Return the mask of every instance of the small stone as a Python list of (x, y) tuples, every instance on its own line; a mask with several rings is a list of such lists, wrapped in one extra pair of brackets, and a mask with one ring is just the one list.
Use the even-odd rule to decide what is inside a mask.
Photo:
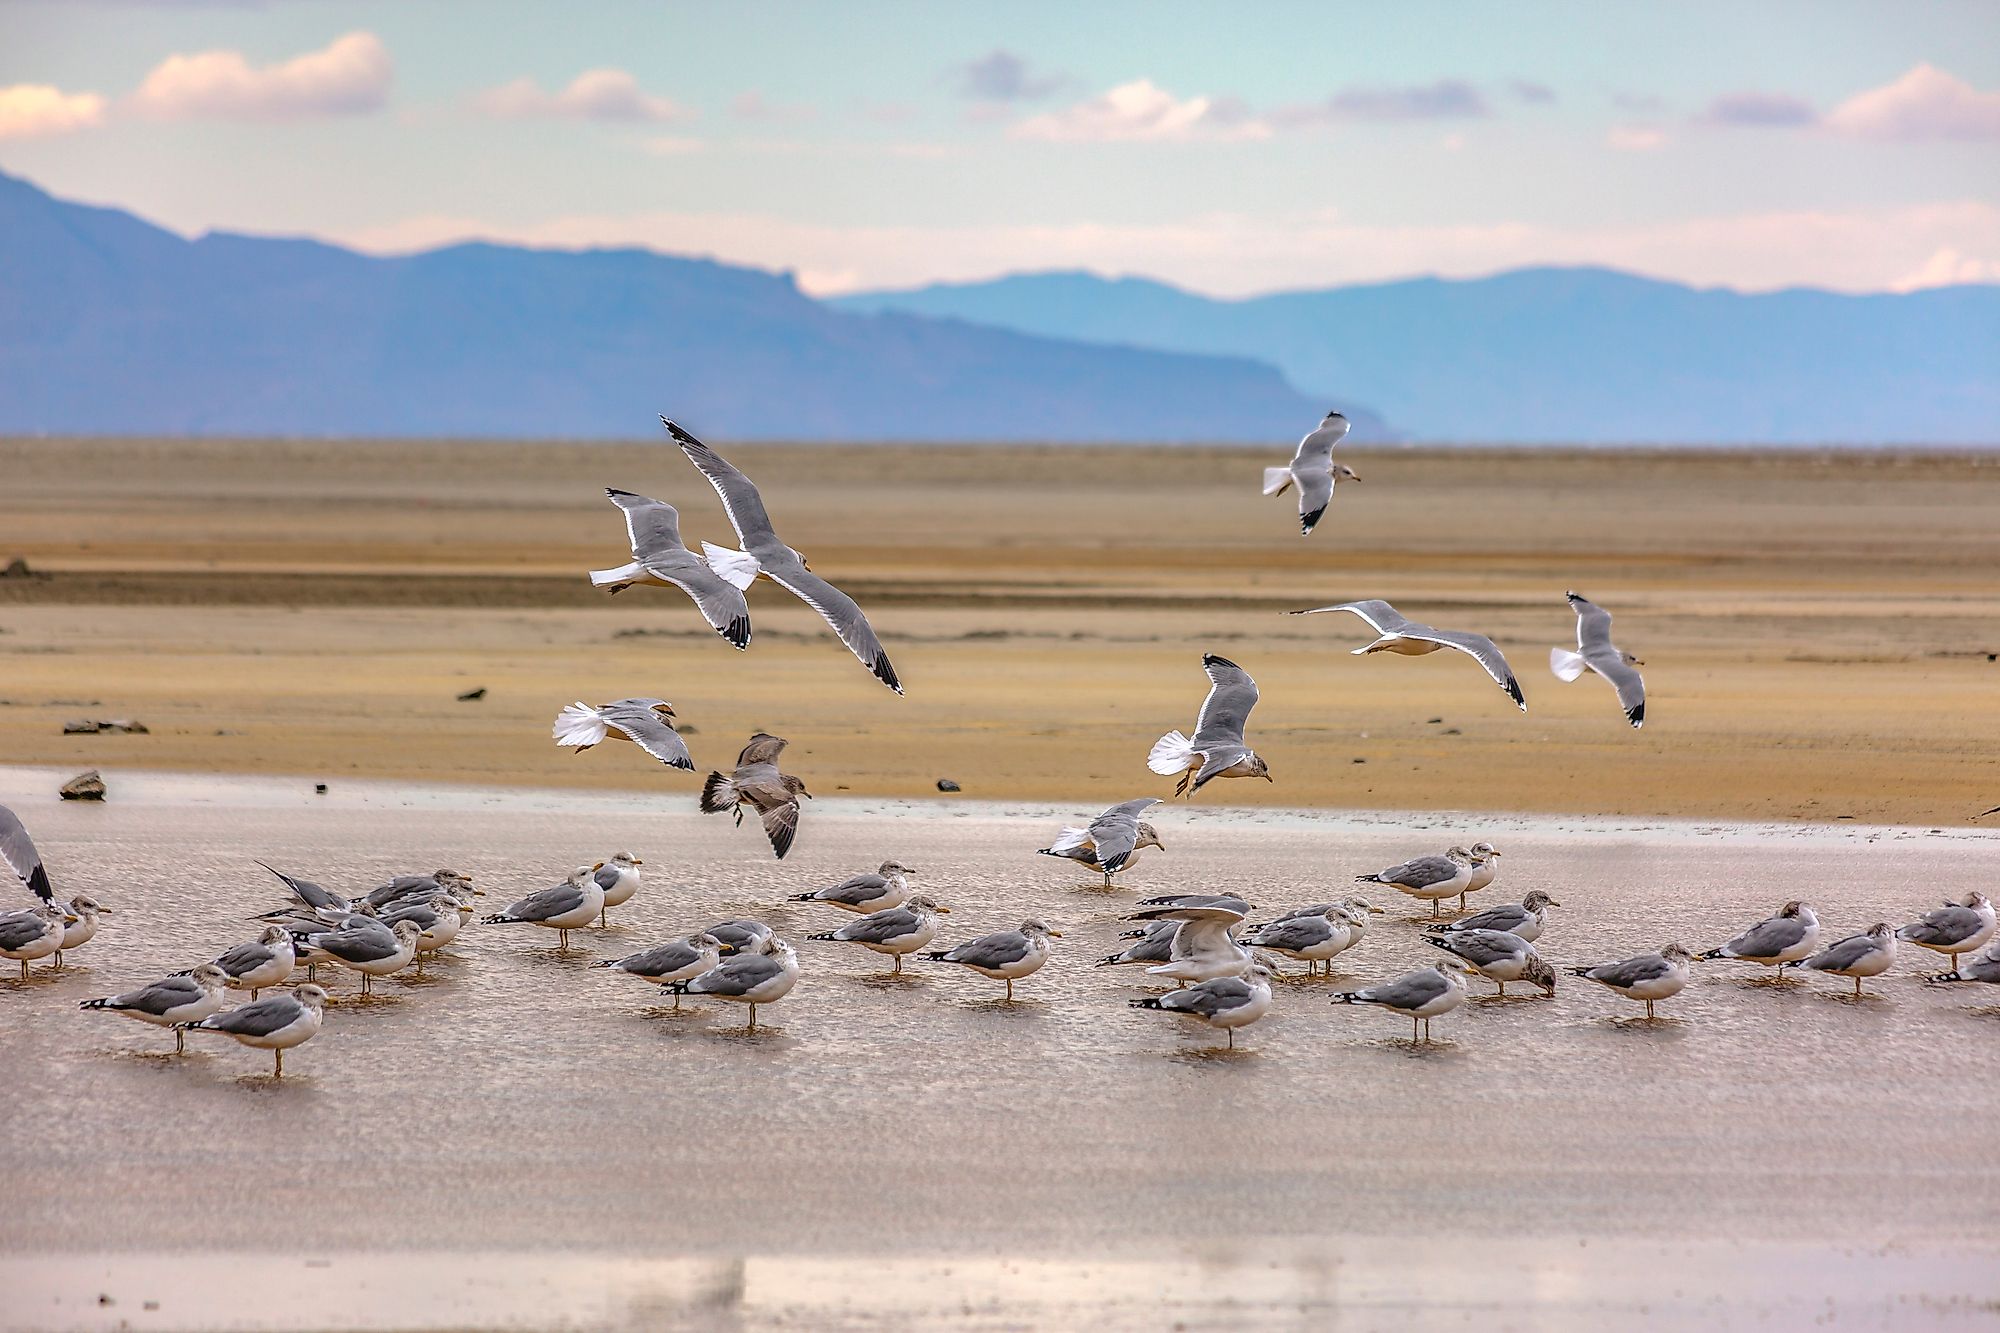
[(101, 724), (93, 720), (85, 719), (75, 719), (64, 722), (62, 730), (64, 734), (95, 734), (102, 729)]
[(315, 783), (315, 790), (316, 794), (325, 795), (328, 790), (327, 784), (323, 783)]
[(456, 695), (457, 701), (464, 702), (477, 701), (483, 699), (487, 692), (486, 687), (479, 687)]
[(87, 770), (71, 779), (59, 789), (59, 795), (65, 800), (103, 801), (107, 788), (97, 770)]
[(1461, 729), (1455, 728), (1447, 728), (1440, 734), (1447, 735), (1463, 735)]
[(142, 722), (129, 719), (114, 719), (98, 723), (99, 731), (127, 734), (150, 734), (149, 728)]
[(961, 792), (960, 784), (948, 778), (941, 778), (936, 783), (937, 789), (941, 792)]
[(30, 567), (24, 557), (17, 556), (10, 560), (4, 570), (0, 570), (0, 578), (21, 579), (37, 577), (35, 573)]
[(1445, 720), (1441, 717), (1432, 717), (1426, 720), (1430, 724), (1440, 724)]
[(1364, 758), (1356, 757), (1351, 759), (1351, 763), (1357, 765), (1365, 764), (1368, 761)]

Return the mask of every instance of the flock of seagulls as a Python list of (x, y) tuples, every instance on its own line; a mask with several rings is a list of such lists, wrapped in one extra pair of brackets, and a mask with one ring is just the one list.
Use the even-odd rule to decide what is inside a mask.
[[(449, 869), (398, 876), (351, 899), (264, 864), (289, 893), (253, 938), (146, 985), (82, 1003), (83, 1010), (114, 1013), (173, 1032), (178, 1055), (189, 1032), (218, 1032), (274, 1056), (273, 1075), (282, 1077), (284, 1055), (320, 1032), (330, 1000), (318, 969), (354, 972), (364, 999), (375, 984), (448, 949), (475, 916), (472, 879)], [(1286, 960), (1331, 977), (1337, 960), (1363, 944), (1381, 907), (1359, 897), (1302, 905), (1253, 924), (1248, 901), (1227, 892), (1165, 895), (1137, 902), (1118, 951), (1097, 958), (1096, 967), (1136, 966), (1167, 991), (1131, 1001), (1136, 1008), (1186, 1017), (1235, 1038), (1274, 1007), (1273, 982)], [(610, 594), (641, 584), (678, 588), (731, 646), (747, 650), (753, 633), (745, 590), (761, 576), (813, 608), (874, 678), (900, 695), (905, 688), (861, 608), (780, 539), (754, 482), (715, 451), (663, 416), (674, 444), (720, 497), (741, 549), (685, 546), (674, 506), (627, 490), (605, 491), (626, 518), (631, 562), (588, 575)], [(1557, 901), (1544, 891), (1468, 914), (1469, 898), (1494, 883), (1502, 853), (1485, 841), (1422, 855), (1354, 879), (1430, 906), (1420, 937), (1442, 955), (1427, 966), (1330, 996), (1331, 1004), (1385, 1009), (1411, 1021), (1411, 1041), (1430, 1041), (1431, 1023), (1464, 1003), (1472, 977), (1554, 995), (1559, 973), (1537, 950)], [(1999, 983), (1993, 903), (1975, 891), (1897, 929), (1881, 923), (1822, 947), (1815, 910), (1797, 901), (1698, 957), (1676, 942), (1638, 956), (1567, 970), (1654, 1012), (1686, 987), (1697, 961), (1736, 961), (1852, 979), (1855, 989), (1892, 966), (1899, 941), (1942, 954), (1950, 968), (1933, 980)], [(913, 867), (894, 861), (787, 901), (830, 906), (851, 918), (806, 942), (860, 948), (888, 959), (892, 975), (911, 957), (970, 971), (1004, 986), (1005, 1001), (1048, 964), (1061, 933), (1039, 918), (936, 948), (951, 908), (912, 887)], [(689, 996), (745, 1006), (751, 1032), (760, 1008), (785, 1000), (801, 976), (800, 952), (765, 922), (743, 917), (687, 930), (651, 947), (593, 965), (647, 982), (679, 1004)], [(1217, 778), (1275, 778), (1245, 736), (1259, 687), (1237, 662), (1209, 653), (1201, 661), (1210, 684), (1191, 735), (1172, 729), (1153, 744), (1145, 763), (1190, 798)], [(82, 893), (61, 901), (25, 827), (0, 806), (0, 855), (33, 897), (32, 906), (0, 913), (0, 958), (63, 967), (63, 954), (88, 942), (110, 909)], [(777, 859), (793, 848), (807, 785), (780, 767), (786, 739), (758, 731), (728, 772), (711, 771), (699, 787), (702, 813), (756, 816)], [(559, 950), (641, 891), (643, 860), (620, 851), (479, 919), (484, 927), (529, 926), (555, 932)], [(699, 772), (667, 700), (649, 696), (564, 706), (551, 728), (555, 744), (580, 753), (617, 738), (673, 771)], [(1354, 614), (1377, 636), (1353, 653), (1425, 656), (1449, 647), (1472, 658), (1520, 710), (1528, 707), (1518, 679), (1492, 638), (1413, 621), (1379, 598), (1295, 611)], [(1104, 889), (1164, 842), (1145, 817), (1163, 800), (1145, 795), (1114, 805), (1036, 850), (1100, 874)], [(1577, 649), (1552, 648), (1551, 671), (1566, 682), (1592, 671), (1609, 682), (1631, 727), (1645, 722), (1645, 693), (1636, 658), (1612, 644), (1609, 613), (1571, 591)], [(1289, 466), (1264, 470), (1266, 495), (1297, 487), (1302, 532), (1310, 534), (1327, 510), (1337, 478), (1359, 479), (1332, 457), (1349, 424), (1335, 411), (1301, 441)], [(1456, 897), (1458, 916), (1445, 920), (1443, 903)]]

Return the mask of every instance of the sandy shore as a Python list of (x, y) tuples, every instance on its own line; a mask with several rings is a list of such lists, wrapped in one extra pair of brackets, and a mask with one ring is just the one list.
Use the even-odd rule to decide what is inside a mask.
[[(2000, 459), (1907, 455), (1353, 452), (1361, 476), (1310, 541), (1253, 486), (1261, 456), (1202, 450), (742, 448), (787, 536), (867, 605), (911, 690), (906, 700), (879, 689), (798, 604), (773, 588), (752, 591), (757, 642), (733, 655), (674, 597), (645, 588), (611, 599), (588, 588), (581, 571), (618, 561), (623, 528), (598, 488), (617, 484), (678, 502), (689, 540), (728, 538), (717, 502), (677, 454), (656, 446), (92, 442), (0, 441), (0, 561), (19, 553), (52, 578), (0, 581), (0, 756), (50, 766), (355, 776), (678, 791), (674, 779), (601, 754), (572, 759), (546, 743), (547, 720), (568, 699), (658, 692), (679, 705), (699, 763), (723, 764), (753, 727), (786, 733), (814, 791), (932, 798), (942, 776), (982, 799), (1109, 801), (1161, 786), (1142, 766), (1151, 739), (1194, 718), (1203, 649), (1237, 657), (1266, 688), (1253, 732), (1279, 782), (1226, 799), (1277, 806), (1459, 809), (1960, 825), (2000, 800), (2000, 600), (1989, 574), (2000, 561)], [(1344, 617), (1291, 621), (1281, 611), (1376, 594), (1419, 616), (1491, 633), (1512, 657), (1533, 709), (1523, 717), (1466, 661), (1346, 657), (1365, 636)], [(1615, 609), (1620, 640), (1647, 661), (1652, 721), (1633, 735), (1598, 681), (1561, 686), (1546, 673), (1547, 648), (1568, 636), (1567, 586)], [(63, 737), (61, 723), (76, 716), (139, 717), (151, 735)]]
[[(1745, 827), (1665, 821), (1199, 809), (1162, 816), (1166, 847), (1108, 893), (1031, 849), (1072, 808), (825, 799), (809, 811), (792, 858), (774, 863), (753, 831), (645, 796), (347, 783), (318, 798), (301, 782), (132, 775), (111, 804), (62, 806), (46, 795), (54, 770), (0, 769), (0, 798), (28, 818), (60, 883), (113, 901), (121, 911), (65, 974), (0, 980), (0, 1067), (37, 1072), (0, 1085), (5, 1327), (227, 1328), (284, 1320), (334, 1327), (852, 1327), (1189, 1326), (1665, 1328), (1794, 1327), (1825, 1315), (1844, 1328), (1990, 1327), (2000, 1315), (2000, 1175), (1985, 1127), (2000, 1066), (1994, 997), (1922, 985), (1912, 955), (1856, 1002), (1834, 982), (1778, 986), (1717, 963), (1653, 1026), (1606, 992), (1576, 982), (1551, 999), (1478, 1001), (1438, 1024), (1439, 1046), (1419, 1051), (1392, 1017), (1326, 1005), (1331, 991), (1429, 958), (1401, 900), (1331, 982), (1294, 977), (1239, 1051), (1124, 1002), (1149, 990), (1131, 970), (1093, 968), (1142, 894), (1231, 884), (1265, 907), (1322, 897), (1353, 874), (1447, 841), (1487, 835), (1509, 853), (1493, 898), (1543, 887), (1565, 904), (1542, 947), (1553, 963), (1592, 962), (1677, 938), (1709, 945), (1802, 891), (1840, 932), (1907, 915), (2000, 869), (2000, 842), (1988, 833), (1864, 827)], [(216, 1043), (174, 1061), (161, 1034), (74, 1005), (213, 954), (276, 897), (255, 856), (355, 891), (394, 871), (452, 863), (505, 898), (623, 845), (658, 867), (648, 890), (567, 956), (517, 929), (468, 928), (449, 961), (363, 1004), (344, 980), (325, 1029), (272, 1084), (261, 1055)], [(795, 938), (832, 922), (781, 900), (891, 855), (922, 867), (955, 939), (1041, 913), (1065, 931), (1058, 958), (1007, 1007), (992, 984), (924, 963), (892, 982), (874, 957), (804, 942), (805, 980), (750, 1039), (737, 1013), (663, 1008), (643, 985), (586, 964), (728, 914), (758, 913)]]

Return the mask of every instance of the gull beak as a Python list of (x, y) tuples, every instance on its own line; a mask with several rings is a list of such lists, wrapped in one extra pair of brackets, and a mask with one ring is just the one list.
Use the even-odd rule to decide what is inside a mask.
[(1547, 905), (1559, 907), (1563, 905), (1557, 900), (1550, 899)]
[(1064, 933), (1058, 930), (1051, 929), (1046, 933), (1053, 938), (1062, 938)]
[(644, 859), (636, 858), (632, 858), (632, 864), (637, 865), (645, 865)]
[(592, 871), (601, 870), (606, 863), (601, 861), (594, 864), (592, 868)]
[(101, 905), (97, 910), (102, 915), (109, 915), (115, 913), (115, 909), (109, 906), (105, 906)]
[(940, 914), (951, 914), (952, 909), (943, 906), (939, 906), (934, 909)]
[(1266, 781), (1274, 783), (1274, 779), (1269, 773), (1264, 774)]

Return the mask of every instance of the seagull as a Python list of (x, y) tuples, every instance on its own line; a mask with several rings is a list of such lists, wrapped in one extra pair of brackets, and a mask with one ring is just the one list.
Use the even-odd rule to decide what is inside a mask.
[(292, 935), (283, 926), (271, 925), (265, 927), (256, 941), (235, 945), (212, 961), (223, 973), (229, 989), (248, 989), (253, 1000), (258, 999), (261, 989), (277, 985), (289, 977), (298, 963)]
[(1038, 971), (1047, 961), (1050, 951), (1049, 938), (1060, 938), (1062, 934), (1038, 919), (1031, 918), (1022, 922), (1018, 929), (984, 935), (947, 950), (928, 952), (922, 956), (932, 960), (961, 964), (989, 978), (1006, 982), (1006, 1000), (1013, 1001), (1013, 983)]
[(1703, 952), (1699, 957), (1704, 960), (1733, 959), (1753, 962), (1781, 969), (1777, 974), (1782, 980), (1782, 964), (1804, 958), (1814, 952), (1819, 934), (1819, 924), (1815, 911), (1808, 905), (1794, 899), (1785, 904), (1776, 915), (1752, 927), (1720, 947)]
[(1136, 904), (1135, 908), (1146, 908), (1221, 907), (1247, 916), (1253, 908), (1245, 900), (1235, 894), (1172, 894), (1143, 899)]
[(45, 902), (53, 901), (53, 890), (43, 862), (24, 825), (10, 808), (0, 804), (0, 856), (24, 885)]
[(1129, 1002), (1133, 1008), (1151, 1009), (1186, 1015), (1226, 1032), (1230, 1050), (1234, 1045), (1234, 1030), (1256, 1021), (1268, 1011), (1272, 1002), (1271, 969), (1264, 963), (1252, 960), (1239, 973), (1214, 978), (1162, 995), (1136, 999)]
[(1147, 763), (1152, 772), (1163, 775), (1180, 774), (1176, 796), (1196, 791), (1216, 777), (1262, 777), (1272, 782), (1266, 762), (1244, 744), (1244, 727), (1259, 697), (1255, 681), (1234, 662), (1213, 654), (1204, 654), (1203, 667), (1212, 684), (1200, 712), (1192, 740), (1176, 729), (1161, 737), (1152, 748)]
[(852, 913), (865, 914), (901, 905), (909, 895), (908, 877), (917, 873), (915, 869), (893, 861), (884, 861), (876, 871), (858, 874), (837, 884), (813, 892), (792, 896), (789, 901), (826, 903)]
[(758, 952), (741, 953), (724, 959), (713, 968), (687, 980), (668, 983), (676, 995), (706, 995), (749, 1005), (749, 1031), (755, 1032), (757, 1007), (783, 998), (794, 986), (800, 973), (797, 953), (789, 943), (774, 936), (766, 936)]
[(398, 922), (407, 920), (415, 924), (420, 932), (415, 945), (415, 965), (420, 976), (427, 957), (441, 950), (455, 938), (462, 926), (464, 918), (458, 898), (445, 894), (426, 901), (406, 900), (393, 906), (382, 914), (382, 921), (392, 927)]
[(723, 955), (758, 953), (763, 951), (765, 945), (774, 935), (772, 928), (762, 922), (750, 919), (732, 919), (707, 927), (705, 932), (721, 941)]
[(1165, 850), (1153, 826), (1137, 817), (1159, 802), (1158, 798), (1142, 797), (1109, 807), (1085, 828), (1064, 827), (1050, 847), (1039, 849), (1040, 854), (1069, 859), (1098, 870), (1103, 874), (1106, 887), (1110, 885), (1112, 875), (1136, 863), (1141, 849), (1149, 847)]
[(1417, 1040), (1417, 1024), (1423, 1024), (1423, 1041), (1430, 1042), (1430, 1020), (1457, 1008), (1466, 998), (1465, 963), (1453, 957), (1405, 974), (1379, 986), (1333, 995), (1330, 1002), (1336, 1004), (1366, 1004), (1395, 1010), (1410, 1017), (1413, 1025), (1412, 1042)]
[(1348, 421), (1339, 411), (1330, 411), (1317, 428), (1302, 438), (1289, 465), (1284, 467), (1268, 467), (1263, 470), (1263, 495), (1278, 496), (1295, 483), (1298, 488), (1302, 535), (1309, 535), (1329, 504), (1337, 476), (1358, 482), (1360, 478), (1350, 467), (1330, 461), (1332, 450), (1351, 429)]
[(1170, 961), (1173, 941), (1182, 924), (1177, 921), (1158, 921), (1131, 935), (1136, 941), (1124, 949), (1099, 959), (1095, 966), (1115, 966), (1138, 963), (1165, 963)]
[(1897, 931), (1897, 937), (1944, 955), (1955, 970), (1958, 955), (1977, 950), (1995, 935), (1996, 909), (1984, 894), (1976, 890), (1967, 894), (1960, 903), (1947, 903)]
[(1467, 917), (1429, 927), (1432, 932), (1443, 933), (1476, 930), (1508, 931), (1532, 942), (1539, 938), (1546, 926), (1546, 908), (1561, 907), (1560, 903), (1541, 890), (1533, 890), (1526, 895), (1520, 904), (1506, 904), (1487, 909)]
[(1393, 887), (1410, 896), (1431, 901), (1433, 918), (1441, 916), (1440, 904), (1443, 899), (1464, 894), (1470, 881), (1472, 869), (1470, 852), (1454, 847), (1445, 854), (1420, 857), (1374, 873), (1357, 877), (1357, 882), (1379, 883)]
[(1244, 920), (1248, 909), (1238, 900), (1143, 907), (1126, 919), (1141, 921), (1170, 920), (1183, 923), (1174, 936), (1167, 962), (1147, 968), (1148, 974), (1167, 977), (1181, 984), (1200, 982), (1239, 974), (1252, 960), (1254, 955), (1235, 938), (1235, 932)]
[(624, 513), (634, 561), (616, 569), (590, 571), (591, 584), (615, 594), (637, 583), (677, 587), (690, 597), (707, 622), (739, 651), (746, 648), (752, 634), (747, 603), (740, 588), (718, 575), (705, 561), (683, 545), (677, 512), (672, 505), (627, 491), (607, 488), (605, 494)]
[(1292, 612), (1293, 616), (1349, 611), (1367, 623), (1379, 636), (1371, 643), (1351, 651), (1352, 656), (1384, 652), (1418, 657), (1451, 647), (1472, 657), (1523, 712), (1527, 708), (1515, 674), (1496, 645), (1489, 637), (1469, 632), (1443, 630), (1404, 618), (1386, 600), (1369, 599)]
[[(254, 862), (279, 879), (309, 914), (330, 913), (346, 914), (352, 910), (351, 905), (344, 899), (315, 883), (291, 875), (260, 861)], [(288, 913), (292, 910), (288, 905), (283, 911)]]
[(21, 980), (28, 980), (30, 962), (55, 955), (61, 947), (69, 916), (67, 909), (51, 901), (31, 908), (0, 914), (0, 957), (18, 960), (21, 966)]
[(229, 1035), (245, 1046), (274, 1051), (274, 1077), (283, 1077), (283, 1051), (305, 1043), (321, 1029), (328, 993), (316, 985), (307, 984), (201, 1020), (182, 1024), (179, 1030), (217, 1031)]
[(1467, 850), (1472, 864), (1472, 870), (1465, 889), (1460, 894), (1459, 910), (1466, 910), (1466, 896), (1490, 886), (1497, 874), (1497, 859), (1502, 855), (1490, 842), (1480, 841)]
[(676, 716), (672, 705), (661, 698), (639, 697), (617, 700), (594, 708), (579, 700), (560, 710), (552, 726), (552, 735), (558, 746), (575, 748), (578, 753), (594, 747), (611, 733), (631, 742), (668, 767), (691, 772), (696, 770), (685, 742), (668, 720)]
[(176, 1055), (184, 1054), (184, 1034), (179, 1025), (204, 1019), (219, 1012), (225, 1003), (226, 977), (223, 969), (213, 962), (198, 966), (185, 974), (176, 974), (142, 987), (106, 998), (88, 1000), (80, 1003), (80, 1009), (111, 1011), (146, 1023), (175, 1029)]
[(1332, 959), (1358, 942), (1360, 934), (1348, 909), (1338, 904), (1327, 904), (1319, 911), (1289, 915), (1252, 929), (1243, 943), (1248, 947), (1267, 950), (1308, 962), (1309, 977), (1321, 962), (1330, 963)]
[(98, 929), (100, 913), (109, 915), (114, 909), (101, 905), (87, 894), (77, 894), (70, 901), (68, 919), (58, 948), (54, 956), (54, 965), (57, 971), (64, 967), (63, 953), (81, 946), (94, 937)]
[(1853, 979), (1855, 999), (1862, 996), (1862, 979), (1878, 975), (1887, 970), (1894, 962), (1896, 937), (1894, 929), (1886, 923), (1877, 923), (1863, 933), (1845, 938), (1806, 958), (1786, 963), (1781, 967), (1804, 968)]
[(1611, 615), (1572, 591), (1565, 594), (1578, 619), (1576, 653), (1556, 646), (1550, 650), (1551, 671), (1562, 681), (1572, 682), (1587, 670), (1600, 674), (1612, 685), (1620, 705), (1634, 729), (1642, 727), (1645, 716), (1644, 682), (1639, 673), (1631, 668), (1644, 662), (1614, 646), (1609, 639)]
[[(1365, 899), (1350, 896), (1335, 902), (1318, 903), (1290, 909), (1272, 920), (1283, 920), (1304, 916), (1318, 915), (1335, 908), (1346, 909), (1358, 928), (1365, 928), (1367, 915), (1386, 915), (1385, 909), (1374, 905)], [(1251, 926), (1252, 930), (1261, 929), (1261, 926)]]
[(599, 916), (599, 927), (607, 925), (605, 913), (609, 908), (623, 905), (634, 897), (641, 886), (641, 874), (639, 867), (645, 863), (628, 852), (616, 852), (608, 861), (597, 864), (595, 877), (603, 892), (603, 902)]
[(711, 570), (738, 589), (747, 589), (760, 574), (792, 592), (826, 620), (841, 640), (875, 677), (899, 695), (904, 693), (900, 680), (864, 614), (850, 597), (810, 570), (804, 557), (778, 539), (756, 486), (745, 475), (673, 421), (663, 416), (661, 422), (686, 456), (715, 489), (744, 548), (738, 551), (703, 542), (703, 554)]
[(922, 949), (933, 941), (939, 928), (937, 916), (951, 912), (927, 896), (919, 894), (908, 898), (902, 904), (865, 915), (833, 931), (810, 934), (808, 940), (858, 943), (875, 952), (890, 955), (893, 960), (893, 973), (901, 973), (903, 955)]
[[(592, 966), (618, 971), (664, 987), (699, 976), (718, 966), (724, 945), (714, 934), (697, 932), (622, 958), (596, 961)], [(674, 1008), (680, 1008), (681, 993), (675, 992)]]
[(1526, 982), (1541, 988), (1546, 996), (1554, 996), (1556, 988), (1556, 974), (1540, 957), (1531, 942), (1511, 932), (1482, 929), (1425, 935), (1425, 942), (1455, 955), (1484, 977), (1497, 983), (1500, 997), (1505, 997), (1505, 986), (1509, 981)]
[(391, 975), (408, 965), (414, 959), (423, 927), (405, 918), (385, 928), (379, 923), (368, 928), (354, 927), (318, 933), (310, 936), (305, 942), (313, 949), (315, 960), (333, 962), (359, 972), (362, 977), (362, 996), (371, 995), (373, 978)]
[(760, 732), (754, 734), (741, 752), (733, 773), (727, 777), (717, 770), (706, 778), (699, 803), (703, 813), (735, 812), (737, 825), (742, 822), (742, 805), (750, 805), (758, 812), (777, 858), (782, 860), (792, 845), (798, 824), (800, 796), (812, 797), (802, 780), (779, 771), (776, 760), (788, 743), (785, 739)]
[(465, 898), (482, 895), (482, 891), (474, 888), (470, 877), (451, 869), (442, 868), (427, 874), (398, 876), (349, 904), (358, 911), (364, 904), (381, 910), (404, 902), (427, 901), (441, 894), (449, 894)]
[(1573, 974), (1600, 984), (1627, 998), (1645, 1003), (1647, 1020), (1654, 1019), (1654, 1002), (1680, 994), (1688, 982), (1694, 956), (1677, 943), (1669, 943), (1657, 951), (1606, 964), (1569, 968)]
[(1969, 959), (1954, 958), (1954, 969), (1949, 972), (1935, 975), (1927, 979), (1931, 983), (1975, 982), (1993, 984), (2000, 983), (2000, 949), (1989, 949), (1986, 953)]
[(596, 880), (594, 866), (578, 866), (563, 883), (534, 891), (501, 912), (484, 917), (485, 924), (530, 924), (559, 931), (559, 949), (567, 951), (569, 931), (589, 925), (601, 913), (604, 891)]

